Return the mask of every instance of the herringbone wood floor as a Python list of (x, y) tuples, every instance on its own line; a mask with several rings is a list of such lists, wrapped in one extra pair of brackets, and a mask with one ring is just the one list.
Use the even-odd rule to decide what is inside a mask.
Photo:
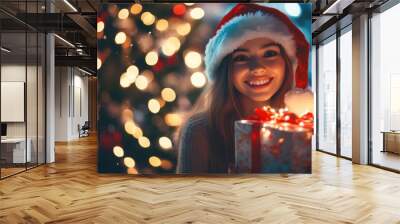
[(318, 152), (313, 152), (313, 175), (244, 175), (232, 177), (141, 177), (122, 175), (99, 175), (96, 171), (96, 139), (92, 137), (67, 144), (58, 144), (56, 148), (57, 163), (40, 167), (7, 179), (0, 181), (0, 223), (173, 223), (382, 223), (400, 223), (400, 175), (372, 167), (355, 165), (348, 161)]

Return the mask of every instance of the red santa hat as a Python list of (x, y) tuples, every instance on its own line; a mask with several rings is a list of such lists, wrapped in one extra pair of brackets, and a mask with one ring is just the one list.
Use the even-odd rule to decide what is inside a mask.
[[(239, 3), (229, 12), (223, 17), (217, 27), (214, 35), (209, 41), (206, 46), (204, 62), (205, 60), (206, 74), (212, 80), (219, 74), (215, 74), (217, 69), (223, 58), (227, 56), (244, 43), (249, 40), (263, 37), (267, 37), (272, 40), (281, 45), (290, 59), (293, 68), (294, 76), (294, 85), (295, 93), (305, 94), (301, 89), (306, 89), (308, 85), (308, 68), (309, 52), (310, 46), (301, 30), (283, 13), (277, 9), (255, 4)], [(285, 96), (285, 104), (287, 100)], [(286, 95), (293, 95), (293, 93)]]

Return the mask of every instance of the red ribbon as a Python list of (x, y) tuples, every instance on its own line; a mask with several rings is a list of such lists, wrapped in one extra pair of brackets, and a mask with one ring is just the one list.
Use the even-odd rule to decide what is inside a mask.
[(259, 123), (255, 123), (252, 125), (251, 138), (251, 172), (254, 173), (259, 173), (261, 170), (261, 149), (260, 136), (260, 132), (261, 124)]
[(283, 123), (287, 123), (297, 125), (304, 128), (313, 129), (313, 124), (314, 118), (313, 113), (309, 112), (299, 117), (295, 114), (291, 112), (287, 111), (286, 111), (279, 113), (269, 107), (265, 107), (267, 108), (256, 108), (254, 112), (254, 113), (244, 119), (266, 122), (269, 121), (274, 121), (278, 124)]

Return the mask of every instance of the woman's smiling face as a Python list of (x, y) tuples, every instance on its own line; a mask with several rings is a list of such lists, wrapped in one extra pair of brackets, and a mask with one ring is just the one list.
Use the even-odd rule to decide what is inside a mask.
[(280, 89), (285, 77), (285, 61), (281, 54), (281, 51), (279, 45), (267, 38), (256, 38), (258, 39), (253, 39), (246, 42), (233, 52), (232, 57), (232, 64), (231, 77), (234, 87), (243, 95), (254, 101), (267, 101)]

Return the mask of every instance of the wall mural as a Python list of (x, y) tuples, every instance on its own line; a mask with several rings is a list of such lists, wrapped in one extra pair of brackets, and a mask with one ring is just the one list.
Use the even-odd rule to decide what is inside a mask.
[(98, 13), (97, 27), (98, 53), (97, 65), (99, 86), (98, 159), (98, 171), (102, 173), (152, 174), (259, 173), (311, 173), (311, 139), (313, 132), (313, 93), (309, 90), (310, 79), (311, 4), (279, 3), (240, 4), (236, 3), (180, 3), (172, 4), (150, 3), (134, 4), (103, 4)]

